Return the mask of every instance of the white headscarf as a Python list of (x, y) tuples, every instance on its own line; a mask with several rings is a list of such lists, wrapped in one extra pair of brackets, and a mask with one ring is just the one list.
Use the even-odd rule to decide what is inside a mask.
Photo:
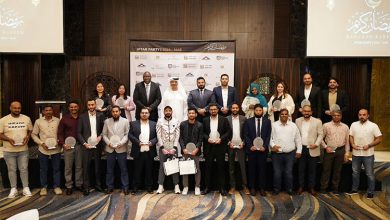
[[(180, 93), (179, 94), (185, 98), (187, 97), (187, 96), (184, 86), (183, 87), (182, 83), (179, 78), (175, 77), (173, 77), (169, 79), (169, 82), (173, 81), (177, 81), (178, 90), (176, 90)], [(168, 94), (172, 93), (176, 91), (173, 91), (170, 85), (169, 83), (169, 85), (164, 93), (164, 95), (170, 95)]]

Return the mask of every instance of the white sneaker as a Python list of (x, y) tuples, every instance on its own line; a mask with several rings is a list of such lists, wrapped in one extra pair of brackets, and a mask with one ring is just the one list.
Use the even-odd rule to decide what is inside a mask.
[(163, 185), (159, 185), (158, 189), (157, 189), (156, 193), (159, 194), (163, 193), (164, 191)]
[(30, 190), (29, 187), (24, 187), (23, 190), (23, 195), (27, 197), (31, 197), (32, 195)]
[(197, 195), (197, 196), (201, 194), (200, 189), (199, 187), (195, 187), (195, 195)]
[(188, 191), (188, 187), (184, 187), (182, 193), (182, 195), (187, 195)]
[(180, 188), (178, 184), (177, 185), (176, 183), (175, 188), (174, 190), (175, 194), (180, 194), (181, 193)]
[(8, 196), (9, 199), (13, 199), (14, 198), (18, 195), (18, 191), (17, 188), (11, 188), (10, 192)]

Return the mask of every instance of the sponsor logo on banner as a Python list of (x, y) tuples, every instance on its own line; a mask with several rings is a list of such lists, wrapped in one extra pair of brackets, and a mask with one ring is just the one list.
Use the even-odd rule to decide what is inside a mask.
[(221, 65), (220, 68), (223, 69), (224, 69), (224, 65)]
[(209, 60), (211, 59), (207, 56), (205, 56), (201, 59), (204, 60)]
[(220, 60), (225, 60), (229, 58), (225, 56), (218, 56), (215, 58), (219, 61)]
[(197, 56), (193, 55), (186, 55), (185, 57), (184, 55), (184, 60), (196, 60), (199, 58)]
[(189, 77), (194, 77), (194, 73), (193, 75), (191, 72), (188, 73), (184, 76)]
[(216, 50), (222, 51), (226, 49), (227, 47), (226, 45), (219, 43), (212, 43), (208, 44), (206, 47), (205, 45), (205, 50), (210, 51), (218, 51)]
[(160, 58), (160, 56), (158, 55), (154, 58), (157, 60), (161, 59)]
[(168, 68), (170, 69), (174, 68), (178, 68), (180, 66), (173, 64), (168, 64)]
[(143, 76), (143, 74), (144, 72), (137, 71), (136, 74), (136, 76)]
[(145, 67), (147, 66), (142, 63), (137, 66), (138, 67), (142, 68)]
[(138, 60), (140, 59), (145, 60), (147, 59), (147, 55), (135, 55), (135, 59)]
[(190, 64), (186, 63), (188, 64), (183, 64), (183, 68), (196, 68), (194, 69), (198, 68), (198, 65), (196, 64)]
[(214, 67), (211, 65), (200, 65), (200, 69), (211, 69)]
[(180, 78), (180, 73), (168, 73), (168, 77), (176, 77)]
[(153, 67), (152, 65), (152, 69), (165, 69), (165, 67), (161, 65), (157, 64), (156, 63)]
[(165, 77), (165, 74), (161, 73), (157, 73), (156, 76), (157, 77)]

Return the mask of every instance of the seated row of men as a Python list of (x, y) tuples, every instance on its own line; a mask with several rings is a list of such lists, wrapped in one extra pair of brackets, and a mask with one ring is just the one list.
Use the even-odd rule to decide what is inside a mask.
[[(112, 118), (104, 119), (104, 115), (96, 111), (96, 100), (90, 99), (87, 103), (88, 111), (79, 116), (79, 106), (77, 102), (70, 102), (68, 106), (70, 114), (65, 116), (60, 120), (53, 116), (53, 108), (47, 105), (43, 111), (44, 117), (37, 119), (33, 127), (30, 118), (20, 113), (22, 105), (18, 102), (12, 102), (10, 108), (11, 114), (0, 119), (0, 137), (3, 142), (5, 159), (11, 186), (9, 198), (13, 198), (18, 195), (17, 186), (16, 170), (19, 169), (23, 186), (23, 195), (31, 196), (28, 184), (28, 142), (30, 135), (39, 146), (40, 177), (41, 187), (40, 195), (47, 195), (47, 183), (48, 159), (52, 159), (54, 194), (63, 194), (60, 185), (60, 154), (64, 150), (66, 195), (72, 194), (74, 185), (86, 195), (90, 193), (91, 159), (95, 164), (95, 190), (102, 191), (100, 160), (102, 146), (107, 155), (106, 194), (114, 191), (114, 168), (117, 160), (120, 170), (122, 190), (125, 195), (129, 194), (129, 175), (127, 169), (127, 153), (128, 141), (132, 142), (131, 155), (134, 159), (134, 174), (131, 194), (136, 194), (141, 185), (143, 173), (145, 187), (149, 194), (153, 192), (152, 170), (154, 158), (159, 152), (160, 164), (157, 193), (162, 193), (165, 176), (163, 164), (168, 158), (181, 155), (194, 160), (197, 170), (195, 177), (195, 195), (206, 194), (211, 191), (214, 159), (217, 165), (216, 175), (218, 188), (222, 196), (228, 195), (225, 189), (225, 153), (229, 154), (230, 194), (234, 194), (237, 187), (235, 180), (235, 158), (237, 157), (240, 167), (244, 193), (255, 196), (258, 189), (261, 196), (266, 196), (265, 187), (268, 176), (266, 172), (266, 160), (270, 151), (273, 168), (273, 194), (278, 194), (282, 189), (282, 179), (284, 179), (284, 189), (288, 194), (293, 195), (293, 167), (295, 159), (299, 159), (299, 187), (297, 193), (302, 194), (306, 181), (308, 186), (308, 192), (315, 196), (316, 163), (318, 162), (321, 148), (325, 148), (320, 190), (326, 191), (332, 171), (331, 191), (337, 192), (342, 164), (348, 160), (351, 146), (352, 154), (353, 183), (351, 193), (356, 193), (359, 186), (361, 164), (363, 164), (368, 178), (368, 198), (373, 198), (375, 182), (373, 171), (374, 155), (374, 146), (381, 142), (382, 135), (377, 125), (368, 120), (368, 111), (362, 108), (358, 114), (359, 120), (351, 125), (350, 129), (341, 121), (342, 111), (332, 111), (332, 121), (324, 124), (320, 120), (313, 117), (311, 108), (308, 104), (302, 108), (303, 117), (297, 119), (295, 124), (289, 120), (289, 113), (287, 109), (280, 110), (279, 120), (273, 123), (267, 117), (263, 117), (263, 106), (257, 103), (254, 107), (254, 117), (247, 119), (239, 114), (239, 104), (233, 104), (230, 110), (232, 114), (226, 118), (219, 115), (217, 104), (211, 103), (208, 108), (211, 116), (203, 118), (203, 123), (197, 122), (197, 109), (189, 108), (187, 112), (188, 120), (180, 122), (172, 116), (172, 107), (164, 106), (164, 115), (156, 122), (149, 120), (150, 113), (147, 107), (140, 109), (140, 119), (130, 123), (120, 116), (121, 108), (114, 105), (111, 110)], [(172, 174), (175, 193), (188, 194), (188, 175), (183, 176), (183, 192), (179, 186), (179, 174)], [(200, 182), (201, 176), (199, 163), (202, 148), (205, 161), (205, 189), (200, 193)], [(59, 141), (54, 147), (50, 147), (46, 139), (55, 138)], [(66, 141), (69, 136), (78, 140), (74, 147)], [(75, 184), (72, 180), (73, 164), (75, 164)], [(190, 142), (197, 147), (190, 151), (187, 147)], [(246, 157), (248, 161), (248, 179), (245, 165)], [(113, 136), (120, 137), (114, 144)]]

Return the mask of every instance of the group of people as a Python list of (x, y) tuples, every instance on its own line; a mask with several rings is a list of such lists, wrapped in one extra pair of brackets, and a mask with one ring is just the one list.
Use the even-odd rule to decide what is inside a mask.
[[(54, 194), (62, 194), (61, 185), (60, 157), (63, 151), (65, 166), (65, 194), (70, 195), (75, 188), (88, 195), (93, 181), (96, 190), (102, 191), (100, 159), (103, 149), (107, 157), (106, 186), (105, 193), (112, 193), (114, 189), (114, 168), (117, 161), (120, 169), (121, 188), (125, 195), (129, 194), (130, 185), (127, 167), (127, 148), (131, 145), (131, 156), (135, 160), (131, 193), (136, 194), (143, 182), (147, 192), (153, 193), (153, 160), (158, 155), (160, 162), (157, 193), (163, 193), (165, 179), (164, 162), (176, 156), (194, 160), (197, 172), (195, 174), (195, 195), (206, 194), (211, 191), (214, 179), (221, 195), (227, 195), (225, 188), (225, 155), (228, 154), (228, 164), (230, 189), (228, 194), (234, 194), (236, 190), (242, 189), (245, 194), (266, 196), (266, 183), (270, 177), (266, 167), (267, 157), (271, 154), (273, 170), (273, 194), (278, 195), (284, 182), (284, 190), (290, 195), (295, 194), (293, 190), (293, 165), (298, 158), (298, 194), (302, 194), (305, 188), (315, 197), (316, 164), (319, 160), (322, 148), (324, 151), (320, 190), (324, 192), (329, 189), (338, 194), (342, 164), (347, 161), (352, 147), (352, 161), (353, 181), (351, 193), (357, 193), (359, 188), (360, 172), (363, 163), (368, 180), (367, 198), (374, 198), (375, 180), (373, 171), (374, 157), (374, 147), (382, 141), (382, 135), (377, 125), (369, 120), (368, 110), (363, 108), (358, 113), (359, 121), (353, 123), (350, 128), (342, 122), (342, 114), (348, 109), (348, 97), (344, 91), (338, 89), (338, 80), (332, 77), (329, 81), (329, 89), (322, 91), (312, 84), (312, 78), (310, 72), (303, 75), (304, 86), (299, 90), (295, 103), (284, 82), (278, 83), (275, 90), (268, 103), (265, 97), (260, 94), (260, 86), (255, 83), (250, 84), (249, 91), (242, 104), (238, 104), (237, 92), (234, 87), (228, 86), (229, 76), (223, 73), (220, 78), (221, 85), (211, 91), (205, 88), (206, 83), (203, 77), (196, 78), (197, 88), (187, 94), (177, 78), (170, 79), (170, 87), (161, 95), (159, 85), (151, 81), (151, 72), (144, 72), (142, 82), (136, 84), (132, 98), (128, 96), (125, 85), (119, 85), (116, 95), (111, 98), (105, 93), (103, 84), (97, 83), (95, 96), (87, 100), (87, 112), (80, 114), (78, 101), (68, 102), (69, 113), (60, 119), (53, 115), (53, 107), (49, 105), (43, 108), (43, 117), (37, 119), (33, 126), (29, 117), (21, 114), (21, 102), (13, 101), (10, 106), (10, 114), (0, 119), (0, 138), (3, 142), (3, 150), (11, 186), (9, 198), (13, 198), (18, 195), (16, 170), (19, 169), (25, 196), (32, 196), (28, 185), (28, 143), (30, 136), (39, 147), (40, 178), (41, 186), (40, 195), (47, 195), (48, 161), (52, 161)], [(189, 190), (188, 175), (183, 175), (183, 190), (179, 185), (179, 173), (171, 174), (173, 181), (175, 194), (187, 194)], [(202, 152), (205, 159), (205, 188), (200, 192), (201, 172), (199, 161)], [(240, 168), (242, 186), (237, 185), (235, 165), (237, 160)], [(293, 122), (292, 117), (297, 104), (303, 103), (298, 108), (300, 117)], [(53, 138), (57, 141), (53, 146), (48, 140)], [(134, 109), (136, 121), (130, 115)], [(158, 107), (161, 102), (162, 106), (159, 117)], [(94, 164), (94, 170), (90, 170), (92, 160)], [(330, 108), (336, 104), (340, 108)], [(215, 160), (217, 170), (213, 169)], [(239, 114), (241, 109), (245, 116)], [(73, 180), (73, 165), (75, 171)]]

